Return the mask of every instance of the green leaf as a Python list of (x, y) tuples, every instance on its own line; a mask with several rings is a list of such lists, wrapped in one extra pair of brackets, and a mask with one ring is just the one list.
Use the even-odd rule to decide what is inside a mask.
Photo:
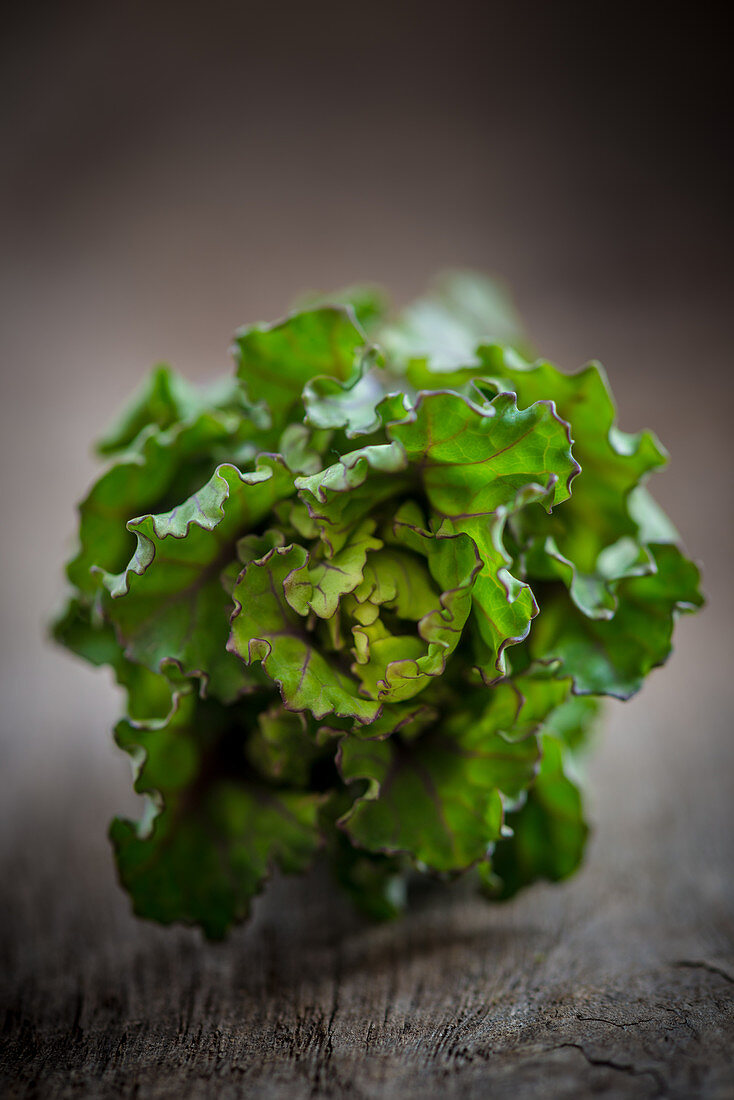
[[(371, 554), (364, 568), (362, 581), (354, 591), (353, 613), (359, 624), (372, 623), (383, 608), (394, 612), (399, 619), (417, 621), (432, 612), (436, 606), (439, 594), (435, 588), (425, 563), (413, 553), (397, 548), (387, 548)], [(439, 558), (442, 547), (437, 547), (437, 540), (424, 532), (417, 537), (425, 539), (425, 546), (420, 549), (426, 555), (433, 550)], [(476, 564), (473, 557), (470, 569)]]
[(255, 472), (243, 473), (229, 464), (220, 465), (208, 483), (184, 503), (165, 514), (144, 516), (126, 525), (137, 536), (137, 549), (127, 568), (117, 576), (105, 572), (101, 577), (107, 593), (104, 612), (114, 625), (129, 657), (157, 672), (162, 661), (175, 659), (187, 675), (200, 675), (208, 691), (226, 703), (257, 684), (257, 679), (247, 674), (238, 660), (226, 651), (231, 600), (221, 581), (222, 573), (235, 557), (237, 539), (265, 516), (276, 501), (292, 493), (292, 477), (278, 457), (263, 456)]
[(293, 314), (274, 325), (251, 325), (236, 333), (234, 349), (238, 376), (244, 384), (250, 401), (258, 403), (263, 402), (268, 409), (273, 427), (284, 427), (289, 418), (300, 419), (294, 412), (301, 405), (301, 395), (306, 383), (317, 375), (328, 375), (344, 381), (351, 377), (361, 358), (367, 340), (350, 309), (336, 306), (327, 306)]
[(562, 590), (548, 593), (548, 598), (541, 601), (541, 612), (530, 635), (528, 652), (536, 660), (552, 659), (560, 661), (561, 674), (573, 677), (576, 692), (609, 695), (626, 700), (637, 691), (650, 671), (665, 662), (671, 650), (674, 623), (678, 613), (699, 607), (704, 603), (698, 587), (700, 578), (697, 567), (685, 558), (677, 547), (670, 544), (651, 544), (650, 548), (656, 568), (654, 573), (621, 580), (617, 589), (618, 607), (611, 620), (590, 619), (570, 603)]
[(307, 423), (319, 429), (344, 429), (347, 438), (370, 434), (381, 428), (389, 419), (402, 418), (407, 411), (403, 394), (388, 395), (394, 384), (381, 368), (382, 358), (372, 351), (366, 355), (356, 374), (346, 382), (327, 376), (316, 377), (309, 381), (304, 388), (303, 397)]
[[(445, 714), (435, 725), (408, 744), (398, 737), (377, 741), (345, 737), (340, 746), (338, 764), (344, 781), (367, 780), (367, 789), (340, 822), (353, 843), (370, 851), (391, 854), (403, 852), (435, 871), (461, 870), (486, 857), (488, 847), (500, 837), (503, 823), (503, 794), (513, 800), (528, 786), (534, 776), (539, 757), (538, 741), (532, 733), (545, 711), (540, 699), (526, 721), (522, 712), (527, 703), (512, 685), (499, 685), (491, 694), (490, 704), (481, 712), (461, 711)], [(568, 683), (559, 685), (552, 684), (549, 704), (568, 694)]]
[(352, 735), (341, 742), (337, 763), (346, 782), (366, 779), (368, 787), (339, 822), (354, 843), (372, 852), (407, 853), (417, 862), (437, 871), (460, 870), (486, 858), (488, 849), (502, 834), (504, 801), (517, 799), (533, 780), (540, 755), (536, 732), (549, 714), (569, 697), (570, 681), (556, 678), (555, 669), (538, 667), (512, 682), (506, 681), (493, 688), (485, 705), (477, 707), (479, 697), (475, 695), (473, 709), (462, 709), (462, 699), (413, 739), (397, 735), (385, 740), (361, 740)]
[(166, 364), (159, 364), (153, 370), (118, 418), (97, 442), (96, 449), (100, 455), (110, 455), (127, 450), (143, 429), (153, 426), (164, 431), (202, 411), (202, 401), (198, 392)]
[(165, 662), (161, 673), (156, 673), (143, 666), (128, 660), (111, 624), (100, 618), (87, 602), (72, 597), (54, 622), (52, 629), (55, 640), (96, 667), (108, 665), (112, 668), (117, 683), (127, 689), (128, 698), (126, 712), (129, 719), (151, 721), (165, 718), (170, 712), (174, 695), (181, 682), (180, 671), (173, 662)]
[(657, 542), (667, 542), (680, 543), (680, 537), (675, 527), (659, 505), (654, 500), (643, 485), (638, 485), (630, 491), (627, 498), (628, 512), (637, 526), (640, 541), (644, 543)]
[(302, 546), (292, 545), (273, 549), (264, 557), (245, 566), (234, 588), (235, 611), (232, 617), (228, 649), (249, 665), (259, 661), (267, 675), (279, 687), (285, 706), (292, 711), (309, 710), (316, 720), (331, 714), (367, 722), (378, 714), (379, 704), (360, 695), (358, 685), (347, 673), (342, 671), (317, 648), (314, 636), (307, 632), (305, 620), (291, 608), (286, 598), (285, 587), (290, 575), (308, 565), (308, 553)]
[(601, 712), (600, 701), (592, 696), (570, 695), (564, 703), (554, 709), (547, 717), (545, 724), (546, 731), (554, 736), (575, 752), (584, 748), (593, 733)]
[(407, 466), (405, 451), (398, 442), (372, 445), (342, 455), (340, 460), (319, 473), (308, 477), (299, 477), (294, 481), (301, 499), (319, 530), (328, 556), (332, 556), (344, 546), (362, 520), (380, 505), (401, 493), (409, 484), (408, 478), (403, 476)]
[(55, 640), (96, 667), (107, 665), (114, 666), (120, 660), (124, 659), (122, 649), (110, 624), (101, 620), (93, 621), (93, 612), (88, 602), (72, 595), (51, 625), (52, 636)]
[(366, 916), (377, 921), (391, 920), (400, 915), (407, 905), (407, 891), (406, 876), (400, 859), (379, 854), (368, 853), (354, 847), (346, 836), (337, 829), (333, 842), (330, 863), (334, 875), (338, 883), (346, 892), (355, 907)]
[(322, 751), (309, 731), (309, 726), (304, 714), (287, 711), (280, 704), (275, 704), (258, 715), (257, 725), (249, 737), (246, 750), (248, 758), (261, 775), (272, 781), (302, 788), (308, 787), (312, 767)]
[(411, 699), (406, 702), (384, 705), (377, 718), (367, 725), (354, 725), (349, 732), (352, 737), (361, 737), (367, 739), (383, 739), (397, 733), (403, 740), (410, 741), (417, 737), (428, 727), (434, 724), (439, 716), (439, 710), (430, 702), (425, 701), (430, 692), (417, 699)]
[(224, 708), (211, 701), (201, 701), (190, 692), (180, 694), (167, 722), (135, 724), (124, 720), (116, 727), (116, 740), (136, 761), (135, 791), (149, 796), (149, 811), (138, 824), (117, 817), (110, 828), (122, 884), (131, 893), (135, 914), (162, 922), (199, 923), (209, 939), (222, 939), (230, 926), (248, 916), (251, 901), (275, 865), (287, 872), (304, 870), (311, 862), (321, 840), (318, 826), (319, 794), (271, 788), (259, 781), (245, 759), (244, 744), (251, 716), (241, 708)]
[(518, 345), (524, 343), (521, 325), (507, 295), (499, 284), (483, 276), (466, 271), (445, 274), (437, 283), (433, 291), (408, 306), (397, 320), (377, 332), (377, 339), (397, 366), (405, 365), (412, 360), (423, 360), (434, 373), (448, 372), (477, 363), (475, 351), (479, 344), (493, 341)]
[(494, 520), (489, 521), (479, 518), (461, 520), (460, 525), (446, 520), (442, 526), (441, 531), (455, 531), (459, 527), (472, 538), (482, 565), (475, 582), (473, 594), (473, 612), (475, 665), (486, 685), (490, 685), (507, 673), (505, 649), (527, 638), (531, 622), (538, 610), (534, 595), (528, 584), (517, 579), (510, 571), (512, 560), (504, 547), (502, 536), (508, 516), (528, 502), (545, 498), (547, 494), (543, 489), (521, 490), (510, 508), (500, 507)]
[[(354, 593), (356, 623), (353, 627), (355, 663), (352, 667), (367, 694), (387, 703), (399, 703), (411, 698), (424, 689), (433, 677), (440, 676), (457, 645), (470, 610), (472, 588), (480, 565), (473, 542), (462, 535), (437, 538), (416, 530), (412, 537), (424, 540), (430, 574), (419, 558), (403, 551), (387, 549), (370, 556), (362, 585)], [(417, 633), (393, 633), (379, 616), (386, 610), (403, 622), (417, 621)], [(431, 583), (431, 578), (437, 583), (438, 592)]]
[(134, 542), (125, 523), (148, 509), (164, 507), (170, 498), (181, 499), (210, 475), (217, 448), (233, 443), (240, 433), (240, 420), (228, 414), (204, 412), (191, 421), (163, 431), (152, 428), (145, 429), (137, 441), (136, 448), (119, 455), (114, 463), (96, 482), (80, 507), (79, 549), (67, 567), (68, 579), (81, 591), (92, 594), (99, 585), (91, 572), (92, 567), (111, 572), (122, 570), (129, 558)]
[(474, 587), (474, 619), (479, 637), (478, 666), (489, 683), (505, 673), (504, 650), (526, 637), (537, 608), (531, 589), (508, 571), (512, 563), (501, 538), (508, 518), (533, 503), (562, 504), (569, 496), (569, 487), (579, 468), (572, 456), (567, 424), (559, 419), (551, 403), (537, 402), (527, 409), (519, 411), (513, 394), (499, 395), (484, 409), (457, 394), (440, 392), (421, 395), (413, 411), (404, 421), (388, 426), (388, 434), (402, 444), (410, 461), (418, 466), (424, 489), (433, 510), (444, 518), (443, 533), (467, 533), (474, 542), (483, 565)]
[(295, 302), (296, 311), (303, 309), (330, 306), (349, 307), (353, 312), (361, 329), (369, 335), (373, 333), (386, 314), (388, 306), (388, 301), (384, 291), (380, 287), (367, 284), (351, 286), (327, 293), (312, 293), (304, 295)]
[(573, 782), (564, 774), (562, 744), (555, 737), (545, 734), (542, 739), (543, 754), (540, 769), (532, 785), (522, 808), (507, 815), (506, 824), (513, 834), (497, 842), (489, 867), (481, 868), (485, 882), (492, 896), (509, 899), (522, 888), (539, 879), (557, 881), (566, 878), (576, 870), (582, 860), (589, 828), (584, 820), (581, 796)]
[[(665, 464), (666, 454), (650, 431), (631, 435), (620, 432), (615, 423), (616, 413), (605, 374), (599, 364), (592, 363), (576, 375), (566, 375), (547, 361), (529, 365), (509, 350), (491, 346), (479, 350), (482, 366), (496, 387), (511, 389), (522, 403), (551, 398), (561, 416), (571, 424), (575, 453), (583, 472), (574, 482), (571, 500), (549, 519), (532, 510), (522, 515), (512, 527), (524, 552), (528, 575), (542, 579), (561, 579), (567, 586), (575, 603), (585, 614), (599, 618), (609, 617), (615, 608), (615, 581), (649, 567), (649, 558), (637, 541), (642, 531), (629, 510), (630, 495), (649, 473)], [(632, 552), (612, 554), (611, 548), (632, 539)]]
[(328, 437), (328, 433), (313, 433), (303, 424), (291, 424), (286, 427), (279, 440), (278, 449), (288, 469), (297, 474), (312, 474), (317, 472), (322, 468), (321, 453), (321, 447)]
[(460, 395), (449, 391), (422, 394), (405, 420), (389, 425), (388, 436), (403, 445), (409, 461), (419, 467), (423, 487), (434, 512), (454, 519), (490, 515), (500, 506), (509, 504), (520, 490), (532, 485), (554, 485), (549, 505), (559, 504), (569, 498), (571, 482), (580, 469), (572, 457), (568, 424), (559, 418), (552, 403), (540, 401), (525, 409), (519, 409), (513, 394), (500, 394), (484, 409)]
[(382, 548), (382, 541), (374, 537), (375, 521), (367, 520), (357, 528), (348, 543), (332, 557), (306, 562), (287, 577), (284, 586), (285, 597), (290, 607), (300, 615), (305, 616), (311, 611), (324, 620), (334, 616), (342, 597), (358, 588), (362, 582), (368, 552)]
[(343, 791), (330, 797), (323, 808), (321, 816), (327, 840), (327, 854), (332, 873), (357, 909), (372, 920), (388, 920), (398, 916), (407, 904), (406, 864), (403, 858), (368, 852), (354, 847), (344, 832), (336, 826), (336, 822), (348, 809), (351, 803), (347, 794)]

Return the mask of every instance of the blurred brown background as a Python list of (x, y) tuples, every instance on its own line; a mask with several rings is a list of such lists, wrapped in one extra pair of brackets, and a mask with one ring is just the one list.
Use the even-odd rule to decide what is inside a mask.
[[(417, 294), (442, 267), (472, 267), (500, 275), (511, 286), (538, 350), (571, 370), (599, 357), (608, 368), (625, 430), (653, 426), (673, 454), (672, 464), (654, 485), (693, 555), (705, 562), (706, 612), (680, 624), (675, 657), (624, 710), (613, 706), (592, 771), (592, 813), (598, 828), (586, 872), (546, 904), (588, 907), (590, 883), (618, 879), (632, 910), (600, 933), (589, 950), (619, 968), (634, 966), (657, 916), (666, 911), (668, 936), (707, 933), (706, 952), (716, 959), (731, 951), (732, 737), (730, 492), (732, 373), (731, 68), (724, 31), (706, 4), (677, 19), (671, 6), (515, 3), (233, 4), (229, 3), (19, 4), (5, 17), (0, 61), (2, 352), (2, 816), (7, 890), (0, 941), (30, 1007), (84, 968), (72, 946), (84, 937), (89, 960), (126, 936), (141, 952), (171, 941), (133, 921), (115, 884), (103, 830), (113, 811), (132, 807), (127, 763), (107, 736), (118, 705), (110, 681), (44, 643), (44, 622), (60, 599), (62, 563), (74, 542), (74, 506), (94, 473), (89, 444), (154, 361), (165, 359), (196, 380), (228, 369), (227, 342), (239, 322), (277, 318), (299, 292), (366, 280), (386, 284), (398, 304)], [(530, 903), (520, 899), (498, 917), (493, 909), (480, 922), (522, 921)]]

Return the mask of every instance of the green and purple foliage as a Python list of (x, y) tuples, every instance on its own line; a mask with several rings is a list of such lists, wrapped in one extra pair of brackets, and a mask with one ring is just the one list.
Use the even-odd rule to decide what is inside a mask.
[(274, 325), (253, 325), (236, 334), (234, 378), (200, 391), (160, 366), (98, 448), (110, 463), (81, 506), (79, 547), (67, 570), (74, 593), (54, 628), (56, 639), (94, 664), (109, 664), (128, 697), (115, 737), (134, 761), (136, 788), (149, 807), (140, 823), (116, 818), (111, 829), (121, 880), (141, 917), (197, 923), (214, 939), (247, 915), (271, 868), (302, 872), (323, 849), (339, 881), (364, 911), (383, 918), (399, 910), (407, 872), (453, 874), (477, 866), (486, 892), (505, 898), (538, 878), (560, 880), (579, 866), (587, 832), (571, 759), (583, 746), (602, 695), (627, 699), (669, 654), (676, 615), (701, 605), (698, 571), (680, 550), (676, 533), (642, 484), (666, 459), (654, 435), (621, 433), (605, 376), (596, 363), (573, 375), (523, 357), (524, 341), (511, 309), (493, 284), (476, 276), (452, 275), (395, 319), (387, 319), (381, 295), (361, 288), (306, 306)]

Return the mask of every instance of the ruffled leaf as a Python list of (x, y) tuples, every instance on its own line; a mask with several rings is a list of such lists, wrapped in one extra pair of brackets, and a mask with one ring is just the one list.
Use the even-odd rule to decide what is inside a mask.
[(331, 714), (368, 722), (378, 714), (379, 704), (360, 695), (357, 682), (326, 658), (316, 645), (314, 637), (307, 632), (305, 620), (290, 607), (285, 594), (286, 584), (293, 573), (304, 569), (308, 561), (307, 551), (297, 544), (271, 550), (266, 556), (246, 565), (234, 588), (235, 611), (232, 617), (228, 650), (249, 665), (259, 661), (268, 676), (279, 688), (285, 705), (290, 710), (309, 710), (316, 720)]
[(468, 272), (454, 272), (445, 275), (437, 281), (433, 290), (407, 307), (396, 321), (378, 331), (377, 340), (387, 351), (391, 359), (399, 369), (416, 360), (426, 362), (432, 371), (438, 373), (447, 372), (476, 363), (476, 349), (479, 344), (493, 341), (521, 346), (524, 342), (521, 324), (506, 293), (498, 283), (480, 275)]
[(571, 875), (578, 867), (582, 859), (588, 834), (580, 792), (563, 771), (563, 754), (561, 742), (551, 735), (544, 735), (542, 739), (543, 754), (540, 769), (521, 808), (507, 815), (506, 824), (511, 833), (497, 843), (490, 863), (481, 869), (489, 893), (494, 897), (510, 898), (522, 888), (540, 879), (558, 881)]
[(502, 533), (509, 517), (538, 501), (549, 507), (567, 501), (571, 482), (579, 468), (572, 455), (568, 427), (549, 402), (538, 402), (520, 411), (512, 394), (499, 395), (487, 408), (480, 408), (459, 394), (441, 392), (422, 395), (406, 420), (389, 426), (388, 433), (402, 444), (410, 461), (416, 464), (432, 510), (445, 519), (441, 530), (448, 533), (464, 532), (473, 539), (483, 566), (474, 586), (474, 620), (480, 641), (477, 664), (488, 683), (505, 673), (504, 649), (526, 637), (537, 608), (531, 589), (510, 573), (511, 559), (503, 546)]
[(337, 822), (351, 806), (352, 800), (347, 792), (343, 790), (332, 794), (324, 804), (321, 811), (322, 826), (327, 839), (326, 853), (333, 874), (356, 908), (372, 920), (385, 920), (395, 918), (405, 907), (407, 902), (406, 873), (409, 868), (403, 857), (367, 852), (363, 849), (355, 848), (345, 833), (337, 827)]
[[(342, 823), (352, 843), (371, 851), (389, 854), (405, 853), (426, 866), (441, 871), (464, 869), (485, 856), (488, 845), (499, 836), (502, 824), (502, 800), (492, 773), (486, 783), (472, 779), (469, 765), (458, 744), (458, 752), (452, 751), (452, 740), (435, 744), (426, 734), (419, 742), (406, 748), (393, 740), (381, 741), (347, 740), (342, 744), (339, 762), (341, 774), (345, 781), (368, 780), (368, 795), (358, 800)], [(485, 756), (493, 750), (500, 758), (506, 755), (504, 742), (498, 737), (496, 745), (485, 748)], [(531, 752), (523, 763), (526, 780), (532, 775), (536, 755)], [(519, 755), (514, 747), (510, 751), (512, 755)]]
[[(513, 526), (524, 549), (528, 575), (540, 579), (561, 579), (569, 589), (572, 599), (585, 614), (599, 618), (609, 617), (615, 608), (615, 581), (650, 568), (649, 558), (638, 541), (642, 530), (627, 506), (632, 492), (649, 473), (665, 464), (666, 454), (650, 431), (631, 435), (619, 431), (607, 380), (599, 364), (591, 364), (575, 375), (566, 375), (547, 361), (529, 365), (513, 353), (498, 347), (480, 348), (482, 369), (493, 376), (494, 386), (513, 390), (522, 404), (544, 398), (553, 400), (561, 416), (571, 424), (575, 455), (583, 470), (582, 475), (574, 482), (572, 499), (548, 520), (532, 512), (524, 513)], [(621, 543), (621, 552), (612, 550)]]
[(149, 812), (137, 823), (117, 817), (110, 827), (121, 881), (130, 894), (136, 914), (167, 924), (176, 921), (199, 924), (210, 939), (221, 939), (233, 923), (248, 916), (251, 901), (275, 865), (288, 872), (305, 870), (321, 842), (318, 824), (319, 794), (271, 788), (261, 782), (245, 761), (244, 744), (250, 716), (239, 708), (223, 708), (210, 701), (199, 701), (191, 692), (179, 695), (175, 709), (164, 723), (134, 724), (125, 720), (116, 727), (116, 740), (136, 761), (135, 790), (149, 797)]
[[(353, 628), (356, 662), (352, 667), (366, 692), (384, 702), (397, 703), (412, 698), (445, 670), (446, 662), (457, 646), (471, 608), (471, 593), (480, 564), (472, 541), (462, 535), (437, 538), (415, 531), (413, 537), (424, 541), (430, 572), (413, 555), (390, 549), (371, 556), (362, 586), (354, 592), (356, 624)], [(404, 622), (417, 621), (417, 632), (409, 634), (389, 629), (380, 616), (384, 610), (391, 612)], [(431, 576), (436, 583), (438, 591), (431, 585)]]
[(237, 468), (223, 463), (203, 488), (178, 507), (165, 514), (144, 516), (126, 525), (137, 536), (137, 549), (124, 573), (101, 575), (106, 592), (104, 608), (130, 658), (157, 672), (163, 660), (175, 659), (188, 675), (200, 675), (208, 691), (223, 701), (230, 701), (257, 683), (225, 648), (229, 632), (228, 621), (232, 605), (220, 576), (235, 557), (237, 538), (260, 521), (277, 501), (293, 491), (292, 478), (278, 457), (263, 457), (256, 471), (243, 474)]
[(568, 424), (558, 416), (552, 403), (541, 400), (524, 409), (519, 409), (514, 394), (500, 394), (484, 409), (454, 392), (423, 393), (405, 420), (389, 425), (388, 436), (402, 444), (410, 462), (418, 467), (424, 489), (433, 510), (440, 515), (456, 518), (490, 515), (514, 499), (517, 493), (529, 485), (553, 485), (549, 507), (569, 498), (571, 481), (580, 470), (572, 456)]
[(568, 696), (568, 681), (560, 684), (549, 679), (538, 681), (545, 686), (539, 694), (523, 694), (511, 685), (500, 685), (493, 691), (489, 705), (479, 714), (465, 711), (445, 715), (434, 725), (408, 744), (399, 737), (380, 741), (367, 741), (348, 736), (341, 744), (338, 761), (344, 781), (366, 780), (369, 787), (340, 822), (352, 842), (373, 852), (406, 853), (421, 864), (438, 871), (461, 870), (486, 857), (488, 847), (501, 836), (503, 821), (503, 794), (514, 800), (532, 781), (540, 756), (537, 740), (533, 732), (548, 710)]
[(301, 402), (303, 387), (316, 375), (328, 375), (344, 381), (351, 377), (359, 362), (367, 340), (349, 307), (327, 306), (296, 313), (273, 325), (253, 325), (239, 330), (235, 338), (234, 351), (238, 377), (244, 383), (248, 397), (254, 403), (263, 403), (269, 412), (272, 426), (283, 427)]
[(173, 697), (184, 679), (176, 662), (164, 662), (161, 672), (155, 672), (127, 658), (111, 624), (95, 614), (88, 602), (72, 597), (53, 625), (53, 637), (71, 651), (97, 667), (108, 665), (113, 671), (116, 680), (127, 692), (126, 716), (141, 721), (154, 721), (167, 718), (173, 704)]
[(541, 603), (541, 610), (529, 640), (529, 653), (535, 659), (560, 661), (561, 674), (573, 677), (577, 693), (602, 694), (625, 699), (634, 694), (652, 669), (664, 663), (671, 651), (673, 627), (678, 613), (700, 607), (704, 601), (699, 590), (699, 570), (672, 544), (650, 544), (656, 572), (647, 575), (631, 577), (618, 582), (618, 609), (611, 620), (590, 619), (569, 602), (562, 590), (548, 593)]
[(358, 527), (349, 542), (331, 557), (305, 563), (302, 568), (296, 570), (285, 580), (284, 593), (288, 604), (300, 615), (305, 616), (311, 611), (324, 620), (335, 615), (342, 597), (358, 588), (362, 582), (368, 553), (382, 547), (382, 541), (374, 537), (375, 521), (367, 520)]
[(566, 700), (548, 714), (544, 724), (545, 730), (554, 736), (574, 752), (583, 749), (593, 734), (601, 712), (601, 702), (593, 696), (570, 695)]
[(309, 293), (296, 300), (293, 307), (297, 311), (303, 309), (312, 309), (325, 306), (336, 306), (349, 307), (353, 312), (362, 330), (369, 335), (373, 334), (384, 318), (388, 308), (388, 299), (381, 287), (367, 284), (359, 284), (326, 293)]
[(159, 364), (153, 370), (116, 420), (97, 442), (96, 449), (100, 455), (110, 455), (127, 450), (143, 429), (152, 426), (164, 431), (181, 422), (201, 412), (201, 398), (197, 390), (165, 364)]
[(67, 567), (67, 577), (79, 590), (92, 594), (99, 585), (91, 572), (92, 566), (110, 572), (122, 571), (135, 544), (125, 523), (149, 509), (163, 510), (167, 501), (183, 499), (207, 478), (215, 464), (214, 457), (220, 448), (241, 449), (241, 421), (230, 414), (203, 412), (192, 421), (161, 431), (149, 426), (137, 440), (135, 448), (117, 456), (115, 463), (97, 481), (80, 507), (79, 549)]
[(328, 442), (329, 433), (312, 432), (303, 424), (289, 424), (281, 435), (278, 444), (278, 452), (282, 457), (288, 469), (295, 474), (312, 474), (318, 472), (322, 467), (321, 451)]
[(404, 449), (398, 442), (368, 446), (345, 454), (337, 462), (315, 475), (297, 478), (295, 482), (300, 497), (317, 527), (324, 542), (327, 555), (334, 555), (346, 544), (355, 528), (381, 504), (398, 495), (410, 484), (407, 474), (407, 460)]
[(373, 352), (363, 360), (357, 374), (346, 382), (327, 376), (316, 377), (306, 384), (303, 395), (307, 423), (319, 429), (343, 429), (348, 438), (375, 432), (391, 417), (405, 415), (406, 410), (402, 395), (398, 395), (399, 405), (392, 401), (382, 408), (389, 386), (388, 378), (380, 368), (382, 364), (381, 359)]

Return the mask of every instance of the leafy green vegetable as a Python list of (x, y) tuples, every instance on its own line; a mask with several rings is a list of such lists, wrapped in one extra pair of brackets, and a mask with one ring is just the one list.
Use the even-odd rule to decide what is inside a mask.
[(245, 916), (271, 870), (303, 871), (321, 851), (354, 903), (375, 918), (393, 917), (403, 907), (410, 874), (455, 874), (477, 865), (486, 893), (505, 898), (539, 878), (562, 879), (579, 866), (588, 829), (573, 767), (605, 695), (628, 698), (669, 654), (675, 618), (701, 605), (698, 569), (684, 556), (674, 529), (643, 484), (666, 457), (653, 435), (620, 432), (607, 380), (596, 363), (573, 375), (528, 358), (520, 326), (504, 295), (485, 278), (455, 273), (397, 317), (388, 317), (381, 292), (362, 287), (312, 299), (281, 322), (244, 328), (234, 337), (235, 376), (199, 390), (160, 365), (97, 447), (110, 463), (80, 506), (79, 545), (66, 571), (73, 592), (53, 628), (55, 639), (94, 665), (110, 665), (128, 700), (114, 737), (134, 762), (135, 788), (147, 801), (141, 821), (114, 820), (111, 830), (121, 880), (142, 917), (198, 924), (213, 939)]

